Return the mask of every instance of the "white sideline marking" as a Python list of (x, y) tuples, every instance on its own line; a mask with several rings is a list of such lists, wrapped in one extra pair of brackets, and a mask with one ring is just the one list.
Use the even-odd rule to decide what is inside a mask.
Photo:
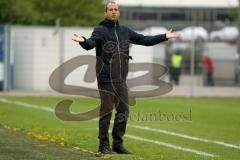
[[(164, 130), (152, 128), (145, 126), (133, 125), (129, 125), (127, 126), (131, 127), (144, 130), (156, 132), (162, 133), (164, 134), (176, 136), (188, 139), (204, 142), (208, 143), (212, 143), (225, 146), (226, 147), (234, 148), (239, 149), (240, 149), (240, 146), (232, 145), (234, 144), (229, 144), (219, 141), (215, 141), (201, 138), (189, 136), (184, 134), (174, 133), (176, 132), (171, 132)], [(14, 104), (25, 107), (30, 108), (32, 108), (46, 111), (53, 112), (54, 112), (54, 109), (50, 108), (46, 106), (43, 106), (31, 104), (23, 102), (18, 101), (14, 101), (8, 100), (4, 98), (0, 98), (0, 100), (1, 102)], [(98, 119), (93, 119), (96, 120)], [(113, 123), (112, 120), (111, 122)]]
[[(146, 142), (152, 143), (163, 146), (177, 150), (181, 150), (182, 151), (194, 153), (202, 156), (211, 157), (220, 157), (217, 155), (211, 154), (204, 152), (193, 149), (187, 148), (182, 147), (168, 143), (155, 140), (145, 138), (133, 135), (127, 134), (125, 134), (125, 137), (136, 140)], [(107, 131), (110, 133), (111, 133), (111, 130)]]
[(200, 137), (195, 137), (183, 134), (175, 133), (177, 132), (172, 132), (160, 129), (151, 128), (146, 126), (131, 125), (127, 125), (130, 127), (134, 127), (133, 128), (145, 130), (155, 132), (161, 133), (163, 134), (175, 136), (187, 139), (203, 142), (216, 144), (221, 145), (227, 147), (233, 148), (240, 149), (240, 146), (235, 145), (226, 143), (220, 141), (216, 141), (207, 139), (199, 138)]
[(14, 101), (8, 100), (4, 98), (0, 98), (0, 101), (6, 103), (14, 104), (20, 106), (22, 106), (28, 108), (32, 108), (46, 111), (50, 112), (54, 112), (54, 109), (44, 106), (36, 105), (23, 102), (19, 101)]
[(172, 148), (178, 150), (189, 152), (197, 154), (202, 156), (211, 157), (218, 157), (217, 155), (211, 154), (204, 152), (193, 149), (180, 147), (180, 146), (175, 145), (164, 142), (153, 140), (140, 137), (132, 135), (126, 134), (125, 136), (131, 139), (138, 140), (138, 141), (142, 141), (156, 144), (167, 147)]

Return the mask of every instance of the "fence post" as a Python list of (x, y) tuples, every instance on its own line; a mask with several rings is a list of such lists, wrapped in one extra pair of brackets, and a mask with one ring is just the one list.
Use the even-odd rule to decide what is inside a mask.
[(9, 25), (5, 25), (4, 28), (4, 63), (3, 61), (4, 66), (3, 81), (3, 94), (6, 95), (9, 90), (9, 71), (10, 67), (9, 69), (10, 53), (10, 27)]

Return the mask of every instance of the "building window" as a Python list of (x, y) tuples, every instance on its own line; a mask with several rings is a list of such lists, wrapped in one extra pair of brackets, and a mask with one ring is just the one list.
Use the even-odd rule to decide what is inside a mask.
[(135, 11), (132, 15), (133, 20), (157, 20), (157, 13), (150, 13), (146, 12), (148, 13), (144, 12), (146, 13), (140, 12), (142, 13), (136, 12)]
[(221, 21), (230, 20), (231, 18), (226, 14), (222, 13), (218, 13), (217, 16), (217, 20)]
[(176, 21), (185, 20), (186, 18), (185, 19), (185, 14), (183, 13), (163, 13), (162, 16), (162, 20), (165, 21)]

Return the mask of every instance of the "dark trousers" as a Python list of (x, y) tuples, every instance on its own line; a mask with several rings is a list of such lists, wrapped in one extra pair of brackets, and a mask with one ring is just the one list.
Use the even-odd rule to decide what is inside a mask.
[(109, 136), (108, 132), (113, 108), (114, 105), (116, 110), (116, 111), (112, 133), (113, 141), (113, 145), (118, 146), (118, 145), (122, 145), (123, 141), (123, 137), (125, 133), (129, 111), (128, 102), (128, 91), (127, 87), (126, 82), (116, 82), (112, 83), (98, 83), (98, 87), (100, 95), (101, 101), (101, 103), (99, 115), (99, 133), (98, 137), (100, 142), (100, 145), (109, 145)]
[(179, 85), (179, 81), (181, 72), (181, 68), (179, 68), (171, 67), (170, 70), (170, 82), (175, 82), (176, 85)]
[(213, 73), (212, 72), (208, 72), (207, 75), (207, 85), (210, 86), (214, 86)]

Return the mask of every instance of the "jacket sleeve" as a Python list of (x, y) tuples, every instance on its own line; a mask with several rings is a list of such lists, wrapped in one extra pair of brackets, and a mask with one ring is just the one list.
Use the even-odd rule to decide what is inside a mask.
[(82, 46), (81, 47), (87, 50), (93, 49), (97, 44), (98, 43), (100, 42), (101, 38), (101, 32), (99, 27), (95, 27), (93, 32), (92, 33), (91, 37), (87, 39), (88, 38), (82, 37), (86, 40), (85, 41), (81, 43), (81, 42), (78, 43)]
[(130, 38), (131, 42), (134, 44), (149, 46), (156, 45), (156, 44), (169, 40), (166, 38), (166, 34), (161, 34), (153, 36), (145, 36), (134, 31), (130, 29), (127, 30), (129, 30)]

